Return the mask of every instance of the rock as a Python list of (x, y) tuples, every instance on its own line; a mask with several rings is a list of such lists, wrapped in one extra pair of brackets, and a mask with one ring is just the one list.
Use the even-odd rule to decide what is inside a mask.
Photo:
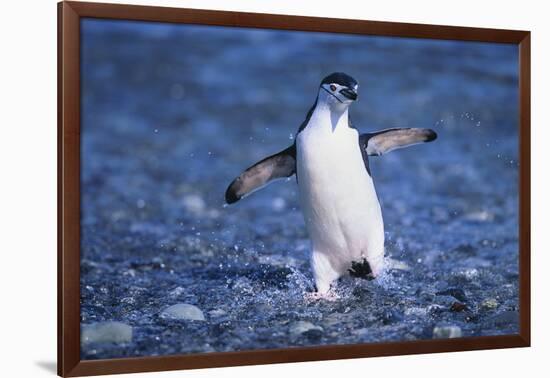
[(412, 316), (423, 317), (427, 315), (428, 311), (428, 309), (426, 308), (413, 307), (405, 309), (404, 314), (407, 316)]
[(447, 309), (443, 306), (438, 304), (433, 304), (428, 306), (427, 311), (430, 315), (434, 316), (439, 314), (445, 311)]
[(461, 312), (468, 308), (467, 307), (464, 303), (459, 302), (455, 302), (451, 305), (450, 310), (453, 312)]
[(433, 338), (436, 339), (454, 338), (458, 338), (462, 336), (462, 332), (460, 328), (457, 326), (435, 326), (433, 330)]
[(181, 296), (184, 292), (185, 291), (184, 288), (178, 286), (169, 292), (169, 296), (172, 297), (176, 297)]
[(493, 298), (487, 298), (489, 299), (485, 299), (481, 304), (481, 306), (482, 308), (490, 310), (495, 309), (499, 306), (499, 304), (497, 300)]
[(319, 329), (311, 329), (303, 333), (302, 334), (302, 335), (313, 341), (314, 340), (318, 340), (322, 337), (323, 333), (323, 331)]
[(227, 314), (227, 312), (221, 309), (215, 309), (210, 311), (209, 310), (208, 314), (213, 317), (218, 317), (223, 316)]
[(373, 333), (371, 329), (367, 328), (362, 328), (354, 330), (353, 329), (352, 333), (357, 336), (361, 337), (368, 336), (368, 335)]
[(299, 336), (306, 333), (314, 333), (323, 332), (323, 328), (319, 326), (317, 326), (307, 321), (299, 321), (292, 323), (290, 327), (290, 331), (291, 335), (295, 336)]
[(87, 325), (83, 325), (81, 329), (81, 344), (96, 343), (128, 343), (132, 341), (132, 336), (133, 334), (132, 327), (124, 323), (115, 321), (109, 321), (105, 322), (95, 323)]
[(472, 256), (473, 254), (474, 256), (476, 252), (476, 248), (470, 244), (459, 244), (455, 249), (454, 247), (453, 252), (457, 252)]
[(185, 320), (206, 321), (203, 312), (197, 307), (193, 305), (180, 303), (171, 306), (163, 310), (160, 316), (165, 319), (181, 320)]
[(388, 310), (383, 313), (382, 318), (382, 322), (385, 326), (386, 325), (392, 324), (400, 321), (404, 319), (403, 318), (401, 314), (398, 311), (391, 309)]
[(455, 298), (460, 301), (465, 302), (467, 299), (464, 290), (457, 288), (448, 288), (448, 289), (437, 292), (436, 295), (444, 295), (451, 296)]

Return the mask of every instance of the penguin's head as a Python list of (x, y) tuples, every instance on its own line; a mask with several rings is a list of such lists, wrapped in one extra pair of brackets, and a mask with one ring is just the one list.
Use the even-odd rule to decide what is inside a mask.
[(319, 89), (318, 100), (327, 103), (332, 107), (343, 108), (347, 108), (352, 103), (357, 100), (358, 94), (358, 84), (356, 80), (347, 74), (340, 72), (335, 72), (325, 77), (322, 81)]

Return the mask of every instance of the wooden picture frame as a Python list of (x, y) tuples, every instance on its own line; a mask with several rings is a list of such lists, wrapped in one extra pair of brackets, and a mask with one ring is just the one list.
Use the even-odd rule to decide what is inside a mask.
[[(522, 31), (352, 20), (204, 10), (78, 2), (60, 2), (58, 6), (58, 375), (63, 376), (75, 376), (185, 369), (368, 357), (530, 346), (530, 32)], [(80, 162), (80, 20), (87, 17), (96, 18), (132, 20), (273, 29), (329, 32), (368, 35), (473, 41), (515, 44), (519, 46), (519, 155), (520, 159), (519, 182), (519, 277), (520, 333), (512, 335), (351, 345), (340, 345), (186, 355), (98, 360), (81, 360), (80, 351)]]

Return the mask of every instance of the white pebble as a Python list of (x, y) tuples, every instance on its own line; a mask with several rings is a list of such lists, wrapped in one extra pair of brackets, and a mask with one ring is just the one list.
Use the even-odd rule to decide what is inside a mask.
[(81, 344), (96, 343), (127, 343), (132, 341), (132, 327), (122, 322), (109, 321), (107, 322), (95, 323), (88, 325), (83, 325), (81, 329)]
[(439, 338), (437, 339), (448, 338), (458, 338), (462, 336), (462, 332), (460, 328), (457, 326), (436, 326), (433, 330), (433, 338)]
[(206, 321), (203, 312), (197, 307), (193, 305), (180, 303), (171, 306), (162, 311), (161, 317), (166, 319), (183, 320), (187, 320)]

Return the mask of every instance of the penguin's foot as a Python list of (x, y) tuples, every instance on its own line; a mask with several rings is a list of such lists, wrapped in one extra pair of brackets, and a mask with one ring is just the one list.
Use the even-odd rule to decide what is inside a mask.
[(329, 301), (330, 302), (334, 302), (340, 299), (340, 297), (336, 292), (334, 289), (332, 289), (325, 292), (320, 292), (318, 291), (305, 293), (304, 298), (306, 302), (315, 302), (321, 300)]
[(375, 276), (372, 271), (371, 267), (367, 260), (364, 257), (363, 260), (360, 262), (353, 261), (350, 269), (348, 269), (349, 274), (353, 277), (360, 278), (368, 280), (371, 280), (375, 278)]

